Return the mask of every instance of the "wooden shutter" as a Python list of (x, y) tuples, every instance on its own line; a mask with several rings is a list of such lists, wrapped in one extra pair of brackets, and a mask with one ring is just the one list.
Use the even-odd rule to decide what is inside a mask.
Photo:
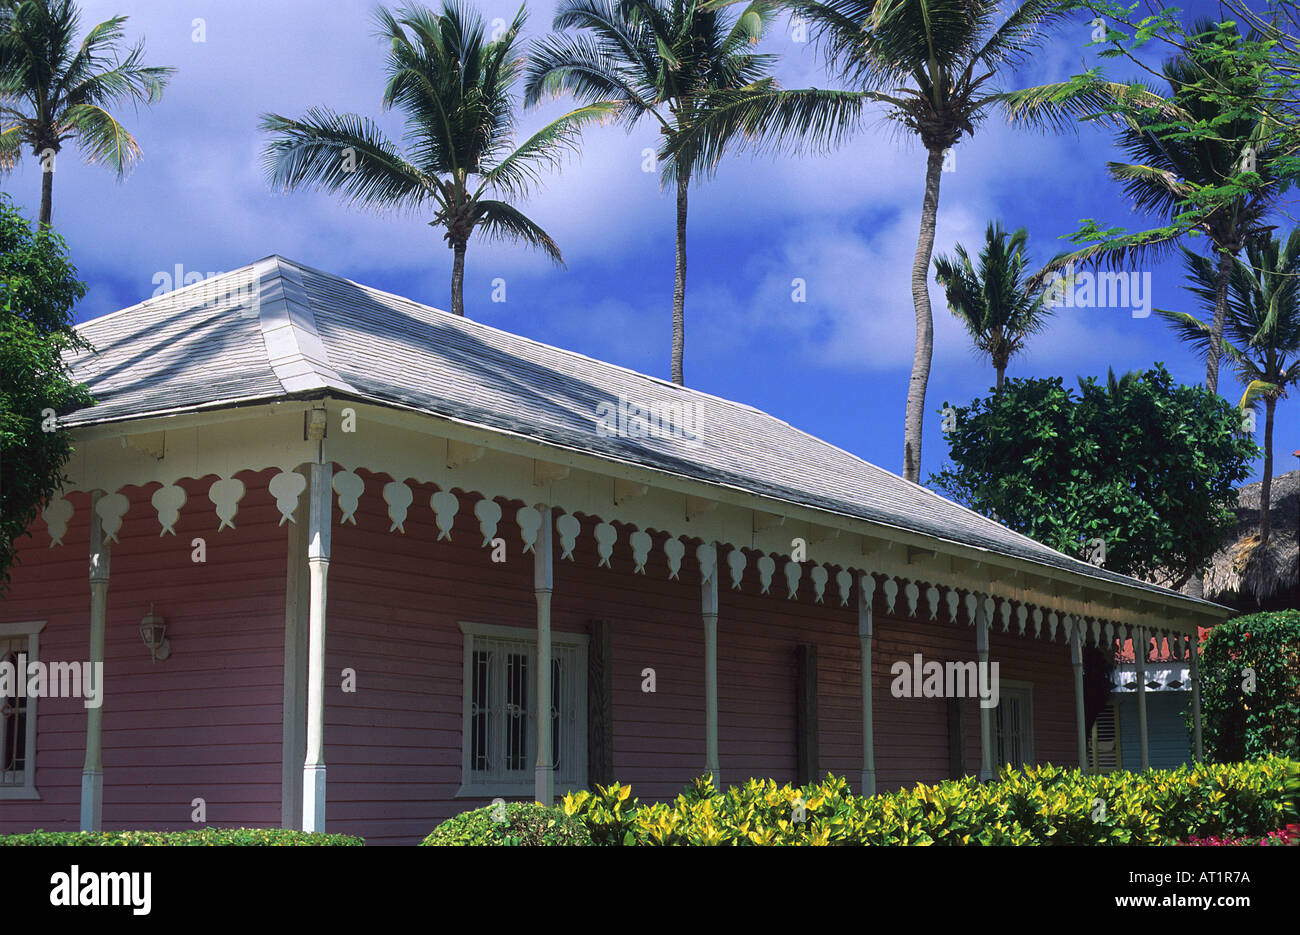
[(819, 727), (817, 689), (817, 649), (815, 645), (801, 644), (796, 646), (796, 767), (797, 781), (800, 785), (817, 781), (819, 777), (819, 748), (818, 739)]
[(592, 620), (589, 625), (590, 639), (588, 657), (587, 699), (588, 703), (588, 787), (595, 784), (608, 785), (614, 781), (613, 751), (613, 674), (611, 653), (612, 641), (612, 628), (608, 620)]

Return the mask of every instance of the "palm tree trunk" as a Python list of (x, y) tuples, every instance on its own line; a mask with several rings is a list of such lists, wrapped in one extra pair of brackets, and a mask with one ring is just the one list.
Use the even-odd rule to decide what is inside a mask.
[(996, 390), (1000, 391), (1003, 389), (1005, 378), (1005, 367), (998, 367), (996, 370)]
[(1271, 530), (1270, 515), (1271, 487), (1273, 468), (1273, 428), (1276, 399), (1269, 395), (1265, 400), (1266, 409), (1264, 466), (1261, 487), (1260, 516), (1260, 529), (1261, 547), (1267, 544)]
[(1220, 253), (1216, 273), (1215, 311), (1211, 330), (1209, 350), (1207, 356), (1206, 386), (1213, 392), (1217, 392), (1218, 375), (1226, 310), (1229, 279), (1235, 261), (1233, 255), (1225, 251)]
[(464, 317), (463, 287), (466, 246), (466, 242), (455, 242), (453, 246), (454, 256), (451, 285), (451, 291), (452, 313), (458, 316)]
[(686, 268), (686, 234), (689, 174), (684, 173), (677, 179), (676, 214), (676, 258), (673, 303), (673, 326), (671, 372), (672, 383), (684, 385), (683, 360), (684, 356), (684, 311)]
[(39, 228), (47, 229), (51, 226), (52, 212), (52, 193), (53, 171), (42, 171), (42, 189), (39, 219)]
[(912, 272), (912, 291), (916, 321), (916, 345), (906, 404), (904, 450), (904, 478), (919, 484), (922, 432), (925, 400), (933, 350), (933, 323), (928, 287), (928, 278), (934, 240), (943, 153), (938, 147), (928, 150), (925, 189), (920, 227)]

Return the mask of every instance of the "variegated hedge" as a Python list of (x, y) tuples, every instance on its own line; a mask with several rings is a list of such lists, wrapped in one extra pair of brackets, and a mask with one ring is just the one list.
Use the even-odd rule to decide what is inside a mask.
[(1244, 764), (1200, 764), (1169, 771), (1125, 772), (1092, 775), (1048, 765), (1017, 770), (1004, 769), (995, 783), (981, 784), (972, 777), (865, 798), (851, 794), (844, 779), (830, 776), (819, 784), (797, 787), (756, 779), (719, 793), (704, 776), (671, 803), (638, 804), (629, 787), (617, 784), (565, 796), (559, 810), (585, 823), (595, 844), (626, 845), (901, 845), (1046, 845), (1171, 845), (1192, 837), (1261, 835), (1296, 820), (1295, 797), (1300, 781), (1300, 763), (1277, 757)]

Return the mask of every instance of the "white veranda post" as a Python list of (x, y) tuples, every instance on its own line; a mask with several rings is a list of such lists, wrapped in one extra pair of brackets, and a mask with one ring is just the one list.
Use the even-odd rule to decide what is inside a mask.
[(706, 730), (706, 770), (711, 773), (715, 787), (720, 787), (718, 740), (717, 644), (718, 602), (717, 573), (715, 569), (706, 581), (702, 581), (702, 614), (704, 631)]
[(307, 713), (306, 748), (303, 785), (303, 831), (323, 832), (325, 828), (326, 798), (326, 768), (323, 750), (324, 720), (324, 696), (327, 580), (330, 558), (333, 468), (331, 464), (313, 463), (310, 467), (308, 537), (307, 557), (309, 577)]
[(1084, 681), (1083, 667), (1082, 618), (1075, 617), (1070, 639), (1070, 653), (1073, 672), (1073, 680), (1075, 700), (1077, 752), (1080, 770), (1086, 771), (1088, 767)]
[[(980, 781), (989, 782), (993, 777), (992, 717), (992, 711), (981, 703), (979, 708), (981, 753)], [(982, 600), (976, 600), (976, 637), (979, 668), (981, 672), (988, 671), (989, 655), (989, 624)]]
[[(89, 559), (90, 607), (90, 635), (89, 658), (91, 672), (102, 671), (106, 626), (107, 597), (110, 569), (111, 545), (103, 530), (103, 522), (97, 509), (102, 493), (94, 491), (91, 500)], [(103, 774), (102, 767), (102, 705), (87, 708), (86, 750), (82, 776), (80, 819), (80, 831), (99, 831), (102, 825)]]
[(1137, 683), (1137, 699), (1140, 763), (1143, 770), (1149, 769), (1149, 753), (1146, 695), (1147, 689), (1146, 680), (1147, 637), (1145, 628), (1138, 626), (1133, 642)]
[(551, 626), (551, 601), (553, 586), (553, 515), (548, 504), (537, 504), (541, 519), (534, 560), (534, 586), (537, 616), (537, 731), (535, 777), (535, 800), (549, 807), (553, 801), (554, 764), (552, 746)]
[(876, 776), (874, 756), (874, 733), (872, 699), (872, 679), (871, 666), (873, 627), (872, 604), (875, 588), (875, 577), (869, 572), (862, 572), (859, 578), (858, 629), (860, 645), (860, 660), (863, 753), (861, 779), (861, 791), (864, 796), (874, 795), (876, 790)]

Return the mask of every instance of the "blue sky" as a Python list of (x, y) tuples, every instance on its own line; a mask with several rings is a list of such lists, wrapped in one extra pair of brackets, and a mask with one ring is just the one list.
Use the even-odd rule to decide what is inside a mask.
[[(124, 184), (67, 148), (56, 167), (54, 219), (90, 289), (77, 320), (93, 318), (149, 297), (159, 271), (223, 271), (273, 253), (429, 304), (447, 308), (451, 254), (425, 217), (381, 215), (347, 207), (333, 195), (271, 192), (261, 169), (258, 115), (266, 110), (296, 117), (315, 104), (371, 116), (398, 138), (400, 122), (381, 110), (383, 46), (373, 35), (372, 2), (280, 0), (173, 3), (85, 0), (82, 28), (118, 13), (128, 15), (128, 37), (147, 37), (147, 61), (179, 69), (160, 105), (123, 116), (144, 150), (144, 158)], [(903, 410), (915, 336), (909, 279), (921, 203), (925, 150), (884, 123), (882, 112), (834, 155), (800, 158), (735, 155), (691, 193), (685, 372), (687, 385), (758, 407), (891, 471), (901, 471)], [(612, 126), (587, 130), (581, 151), (522, 205), (562, 246), (567, 270), (518, 247), (473, 240), (467, 253), (466, 315), (494, 326), (662, 377), (669, 376), (674, 200), (642, 166), (642, 149), (657, 145), (657, 131), (648, 123), (631, 134)], [(976, 249), (989, 219), (1028, 229), (1035, 260), (1057, 253), (1082, 217), (1136, 229), (1149, 220), (1133, 214), (1103, 166), (1118, 156), (1107, 133), (1086, 127), (1076, 136), (1046, 136), (1013, 130), (995, 116), (956, 148), (954, 170), (943, 174), (936, 251), (949, 253), (956, 241)], [(1009, 377), (1099, 375), (1165, 362), (1181, 383), (1203, 382), (1204, 367), (1155, 316), (1135, 319), (1128, 309), (1063, 309), (1008, 370)], [(941, 469), (947, 455), (936, 410), (986, 393), (994, 378), (931, 284), (936, 336), (923, 447), (922, 478)], [(1063, 80), (1095, 58), (1083, 15), (1063, 26), (1007, 87)], [(833, 86), (812, 47), (796, 42), (784, 18), (771, 30), (763, 49), (781, 55), (778, 74), (785, 87)], [(1280, 404), (1275, 431), (1275, 471), (1296, 469), (1300, 399)], [(1182, 266), (1173, 260), (1151, 269), (1155, 306), (1197, 311), (1181, 287)], [(40, 173), (30, 157), (2, 185), (32, 216), (38, 204)], [(549, 31), (553, 2), (529, 0), (529, 36)], [(523, 114), (521, 134), (562, 112), (563, 100)], [(487, 20), (512, 17), (518, 3), (484, 0), (473, 4)], [(791, 301), (793, 279), (805, 279), (807, 302)], [(1234, 402), (1241, 390), (1226, 372), (1220, 387)], [(506, 283), (506, 302), (492, 303), (493, 279)], [(204, 20), (205, 41), (194, 42), (195, 18)]]

